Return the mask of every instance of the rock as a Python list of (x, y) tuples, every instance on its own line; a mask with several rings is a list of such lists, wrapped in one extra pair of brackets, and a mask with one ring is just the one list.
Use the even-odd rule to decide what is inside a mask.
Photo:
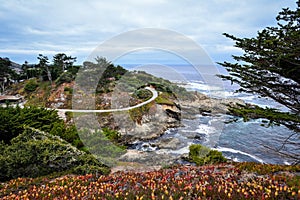
[(187, 153), (185, 153), (181, 155), (180, 158), (184, 160), (189, 160), (189, 154)]
[(123, 155), (119, 158), (119, 161), (124, 162), (132, 162), (139, 163), (150, 166), (157, 166), (172, 165), (178, 159), (177, 156), (172, 155), (163, 153), (149, 152), (144, 152), (136, 150), (127, 150), (127, 153)]
[(181, 143), (179, 139), (177, 138), (165, 138), (161, 139), (156, 145), (160, 148), (165, 149), (170, 149), (174, 150), (178, 148), (178, 145), (179, 147)]
[(179, 112), (174, 111), (170, 109), (167, 109), (165, 110), (168, 116), (175, 119), (179, 121), (180, 119), (181, 121), (181, 113)]
[(203, 96), (198, 96), (201, 94), (197, 93), (195, 101), (183, 101), (181, 105), (182, 109), (184, 112), (183, 114), (184, 118), (190, 118), (191, 115), (193, 115), (199, 114), (204, 115), (227, 114), (229, 112), (228, 108), (230, 107), (228, 106), (235, 106), (238, 104), (245, 105), (245, 103), (243, 100), (230, 98), (226, 99), (222, 99), (210, 98)]
[(145, 164), (134, 162), (120, 162), (119, 165), (115, 166), (111, 169), (111, 174), (121, 171), (125, 172), (129, 172), (132, 171), (136, 173), (145, 172), (151, 172), (159, 170), (163, 167), (161, 166), (145, 165)]
[(177, 127), (180, 125), (180, 110), (175, 106), (170, 106), (160, 105), (154, 104), (150, 109), (148, 113), (143, 115), (140, 123), (133, 121), (128, 113), (115, 113), (114, 115), (115, 123), (117, 123), (119, 128), (119, 132), (120, 132), (123, 138), (126, 138), (126, 143), (130, 143), (136, 140), (144, 141), (154, 139), (160, 137), (168, 128)]

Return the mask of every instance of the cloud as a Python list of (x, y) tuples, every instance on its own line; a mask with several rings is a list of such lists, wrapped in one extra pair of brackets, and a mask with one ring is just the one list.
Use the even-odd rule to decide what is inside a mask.
[[(233, 44), (221, 34), (224, 32), (230, 33), (239, 37), (252, 37), (256, 35), (257, 31), (267, 26), (276, 25), (275, 18), (282, 7), (290, 7), (294, 8), (296, 4), (290, 1), (254, 0), (250, 2), (246, 0), (217, 0), (205, 1), (189, 0), (183, 1), (161, 0), (127, 0), (121, 1), (113, 0), (107, 1), (89, 0), (85, 1), (75, 0), (56, 0), (50, 1), (26, 0), (12, 0), (8, 1), (1, 1), (0, 14), (1, 31), (0, 32), (0, 43), (1, 47), (0, 56), (7, 54), (13, 54), (13, 49), (18, 54), (24, 53), (24, 61), (29, 53), (34, 53), (38, 51), (42, 51), (46, 53), (52, 52), (61, 52), (66, 51), (74, 53), (79, 57), (87, 57), (98, 44), (115, 36), (121, 33), (139, 28), (149, 27), (170, 29), (181, 33), (193, 39), (202, 46), (215, 58), (222, 54), (222, 57), (228, 51), (228, 57), (237, 50), (229, 46)], [(164, 40), (161, 36), (160, 40)]]

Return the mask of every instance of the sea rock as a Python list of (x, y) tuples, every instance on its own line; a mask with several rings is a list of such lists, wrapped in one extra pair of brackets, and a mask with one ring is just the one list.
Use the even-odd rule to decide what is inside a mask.
[[(114, 114), (115, 123), (118, 124), (119, 130), (122, 137), (127, 139), (121, 139), (127, 143), (137, 140), (142, 140), (142, 141), (154, 139), (159, 137), (169, 128), (180, 126), (180, 112), (174, 108), (167, 107), (163, 105), (154, 104), (150, 109), (150, 111), (142, 116), (142, 120), (139, 123), (133, 120), (128, 113), (118, 113)], [(170, 109), (167, 111), (165, 110)]]
[(160, 148), (165, 149), (170, 149), (174, 150), (178, 148), (178, 145), (179, 147), (181, 143), (179, 139), (177, 138), (165, 138), (161, 139), (156, 145)]
[(170, 165), (174, 164), (175, 161), (179, 159), (179, 157), (177, 156), (172, 155), (164, 153), (149, 152), (145, 152), (136, 150), (127, 150), (127, 153), (123, 155), (119, 158), (119, 161), (126, 162), (133, 162), (140, 163), (151, 166), (159, 166)]
[(198, 114), (205, 115), (225, 114), (229, 114), (229, 109), (228, 111), (229, 106), (238, 106), (238, 104), (245, 105), (244, 101), (240, 99), (228, 98), (220, 99), (214, 98), (210, 98), (207, 96), (202, 94), (196, 93), (193, 101), (189, 100), (183, 101), (181, 103), (181, 107), (184, 112), (183, 113), (183, 117), (186, 118), (192, 118), (192, 116), (194, 116)]

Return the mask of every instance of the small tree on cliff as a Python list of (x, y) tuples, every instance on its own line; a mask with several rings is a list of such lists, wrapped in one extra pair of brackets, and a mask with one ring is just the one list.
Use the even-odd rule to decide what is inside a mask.
[[(243, 50), (243, 56), (232, 56), (238, 62), (234, 63), (223, 62), (225, 63), (218, 63), (228, 69), (229, 75), (217, 75), (225, 80), (229, 80), (233, 83), (237, 83), (241, 87), (236, 92), (243, 92), (257, 94), (263, 97), (268, 97), (289, 108), (290, 112), (282, 112), (269, 108), (263, 108), (257, 107), (253, 108), (247, 107), (243, 107), (239, 109), (232, 108), (231, 111), (236, 114), (243, 116), (246, 120), (254, 116), (269, 119), (269, 124), (280, 124), (284, 125), (295, 132), (295, 134), (299, 134), (300, 130), (300, 40), (300, 1), (297, 1), (297, 8), (294, 12), (288, 8), (282, 10), (278, 15), (276, 19), (278, 22), (276, 27), (268, 27), (259, 32), (255, 38), (238, 38), (225, 32), (225, 36), (235, 41), (235, 46)], [(300, 155), (289, 155), (300, 161)]]
[(45, 72), (46, 74), (46, 75), (52, 86), (52, 79), (51, 72), (48, 65), (49, 61), (48, 57), (41, 54), (39, 54), (37, 58), (38, 58), (39, 62), (39, 64), (38, 64), (40, 68), (42, 71), (42, 77)]

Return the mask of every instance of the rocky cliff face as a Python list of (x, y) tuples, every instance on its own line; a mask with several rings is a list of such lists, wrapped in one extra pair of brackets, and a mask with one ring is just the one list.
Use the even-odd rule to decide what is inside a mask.
[(226, 114), (230, 114), (228, 110), (229, 106), (238, 106), (238, 104), (245, 105), (244, 101), (240, 99), (229, 98), (225, 98), (221, 99), (211, 98), (206, 95), (198, 93), (195, 93), (195, 97), (192, 101), (190, 100), (181, 101), (180, 103), (183, 113), (182, 111), (184, 119), (185, 118), (194, 118), (192, 117), (198, 114), (205, 115)]
[(142, 115), (142, 119), (138, 122), (133, 121), (128, 114), (124, 113), (118, 114), (114, 114), (114, 119), (118, 124), (119, 130), (121, 134), (125, 139), (126, 143), (130, 143), (137, 140), (141, 141), (145, 141), (157, 138), (161, 136), (168, 128), (172, 128), (177, 127), (182, 125), (181, 122), (182, 119), (187, 119), (196, 118), (194, 117), (199, 114), (204, 115), (229, 114), (228, 105), (232, 106), (236, 106), (238, 104), (244, 104), (243, 100), (235, 99), (218, 99), (210, 98), (203, 94), (195, 93), (195, 97), (193, 101), (189, 100), (174, 102), (174, 105), (168, 105), (152, 104), (148, 112)]
[(176, 109), (176, 107), (164, 106), (166, 105), (153, 104), (147, 113), (143, 115), (141, 121), (137, 122), (130, 118), (130, 116), (126, 113), (120, 113), (114, 114), (114, 118), (116, 123), (118, 123), (119, 131), (124, 139), (125, 137), (126, 144), (138, 140), (148, 140), (152, 139), (157, 138), (163, 134), (168, 128), (180, 126), (180, 110)]

